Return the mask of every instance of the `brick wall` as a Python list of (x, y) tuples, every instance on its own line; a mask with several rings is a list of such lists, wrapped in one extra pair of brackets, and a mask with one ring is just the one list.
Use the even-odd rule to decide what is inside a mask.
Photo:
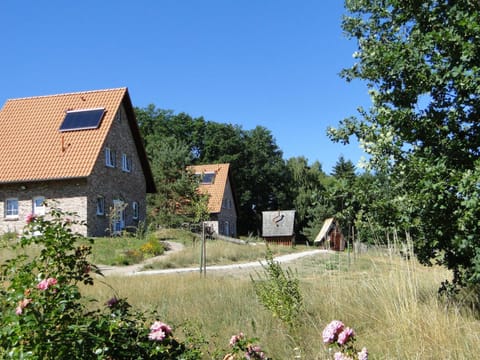
[[(87, 183), (86, 179), (69, 179), (71, 180), (40, 182), (31, 182), (10, 184), (0, 186), (0, 233), (10, 232), (9, 231), (21, 233), (25, 225), (25, 218), (33, 212), (33, 198), (40, 196), (44, 197), (47, 205), (57, 207), (66, 212), (77, 212), (79, 220), (86, 220), (86, 202), (87, 204), (86, 189)], [(8, 198), (18, 198), (18, 218), (7, 219), (5, 215), (5, 200)], [(87, 235), (87, 227), (78, 225), (73, 230), (82, 234)]]
[[(146, 216), (146, 184), (145, 179), (123, 106), (115, 118), (102, 150), (99, 155), (91, 175), (88, 179), (88, 188), (87, 193), (88, 201), (87, 222), (89, 225), (89, 235), (94, 236), (102, 236), (109, 233), (105, 231), (109, 228), (109, 209), (113, 207), (113, 202), (115, 199), (122, 200), (127, 206), (125, 209), (125, 227), (132, 229), (138, 225), (139, 221), (144, 221)], [(110, 167), (106, 166), (105, 155), (104, 149), (107, 147), (116, 155), (115, 167)], [(97, 197), (103, 196), (105, 203), (105, 215), (97, 215)], [(122, 170), (122, 154), (126, 154), (131, 162), (131, 172), (126, 172)], [(133, 219), (133, 202), (137, 202), (139, 207), (138, 219)]]
[(234, 237), (237, 235), (236, 223), (237, 221), (237, 215), (231, 186), (228, 178), (227, 181), (224, 193), (221, 212), (217, 215), (216, 219), (218, 222), (218, 234)]

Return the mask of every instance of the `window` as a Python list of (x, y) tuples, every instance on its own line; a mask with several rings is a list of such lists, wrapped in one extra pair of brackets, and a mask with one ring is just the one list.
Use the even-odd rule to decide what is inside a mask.
[(112, 151), (109, 147), (106, 147), (105, 150), (105, 162), (107, 167), (115, 167), (116, 162), (115, 153), (116, 152)]
[(105, 213), (105, 199), (103, 196), (99, 196), (97, 197), (96, 208), (96, 214), (100, 216), (104, 215)]
[(6, 199), (5, 206), (5, 217), (8, 218), (18, 218), (18, 199), (16, 198), (8, 198), (10, 199)]
[(132, 204), (133, 214), (133, 219), (137, 220), (139, 217), (139, 207), (137, 202), (133, 202)]
[(210, 172), (206, 173), (203, 173), (201, 176), (201, 183), (204, 184), (213, 184), (215, 179), (215, 172)]
[(32, 201), (32, 213), (35, 215), (41, 216), (45, 215), (45, 206), (44, 202), (45, 200), (43, 196), (36, 196), (38, 197), (34, 197)]
[(127, 154), (122, 154), (122, 170), (125, 172), (129, 172), (131, 171), (132, 161), (131, 163), (131, 158), (126, 155)]

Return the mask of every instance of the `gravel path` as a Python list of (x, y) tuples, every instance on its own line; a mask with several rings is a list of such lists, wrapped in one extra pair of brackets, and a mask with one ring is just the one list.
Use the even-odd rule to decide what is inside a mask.
[[(179, 243), (169, 242), (170, 250), (158, 257), (151, 258), (142, 263), (129, 266), (99, 266), (100, 269), (105, 276), (123, 276), (146, 275), (166, 274), (192, 272), (199, 272), (199, 267), (181, 268), (170, 269), (148, 270), (142, 271), (143, 267), (148, 264), (170, 255), (171, 254), (183, 250), (183, 245)], [(259, 267), (263, 264), (265, 264), (265, 260), (245, 263), (225, 265), (214, 265), (206, 267), (206, 271), (222, 271), (248, 269)], [(311, 256), (322, 253), (328, 253), (329, 250), (316, 249), (284, 255), (278, 256), (274, 258), (275, 261), (281, 263), (289, 262), (306, 256)]]

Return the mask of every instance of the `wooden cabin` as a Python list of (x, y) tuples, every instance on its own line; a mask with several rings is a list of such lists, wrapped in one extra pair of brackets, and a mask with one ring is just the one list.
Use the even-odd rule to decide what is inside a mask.
[(285, 210), (279, 211), (266, 211), (262, 212), (262, 235), (265, 241), (269, 243), (284, 245), (294, 245), (295, 243), (294, 225), (295, 215), (295, 210)]
[(343, 251), (345, 248), (346, 242), (341, 230), (336, 219), (332, 217), (325, 220), (323, 225), (319, 233), (314, 241), (314, 245), (320, 246), (326, 249), (329, 249), (337, 251)]

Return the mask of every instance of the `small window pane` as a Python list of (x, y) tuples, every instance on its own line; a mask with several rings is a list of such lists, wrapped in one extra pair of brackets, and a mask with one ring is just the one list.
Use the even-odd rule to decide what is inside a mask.
[(202, 174), (201, 183), (204, 184), (213, 184), (215, 179), (215, 173), (213, 172), (211, 173), (206, 173)]
[(105, 148), (105, 158), (106, 166), (111, 167), (115, 167), (115, 152), (108, 148), (109, 147)]
[(18, 199), (14, 198), (12, 198), (6, 200), (6, 207), (5, 211), (6, 217), (18, 217)]
[(132, 204), (133, 214), (133, 219), (138, 219), (139, 215), (139, 211), (138, 204), (137, 202), (133, 202)]
[(104, 215), (105, 211), (105, 202), (104, 197), (100, 196), (98, 197), (97, 198), (97, 215)]
[(45, 200), (43, 196), (40, 196), (33, 198), (33, 207), (32, 211), (34, 215), (38, 215), (41, 216), (45, 215), (45, 209), (44, 200)]
[(131, 170), (131, 160), (126, 154), (122, 154), (122, 170), (126, 172), (130, 172)]

